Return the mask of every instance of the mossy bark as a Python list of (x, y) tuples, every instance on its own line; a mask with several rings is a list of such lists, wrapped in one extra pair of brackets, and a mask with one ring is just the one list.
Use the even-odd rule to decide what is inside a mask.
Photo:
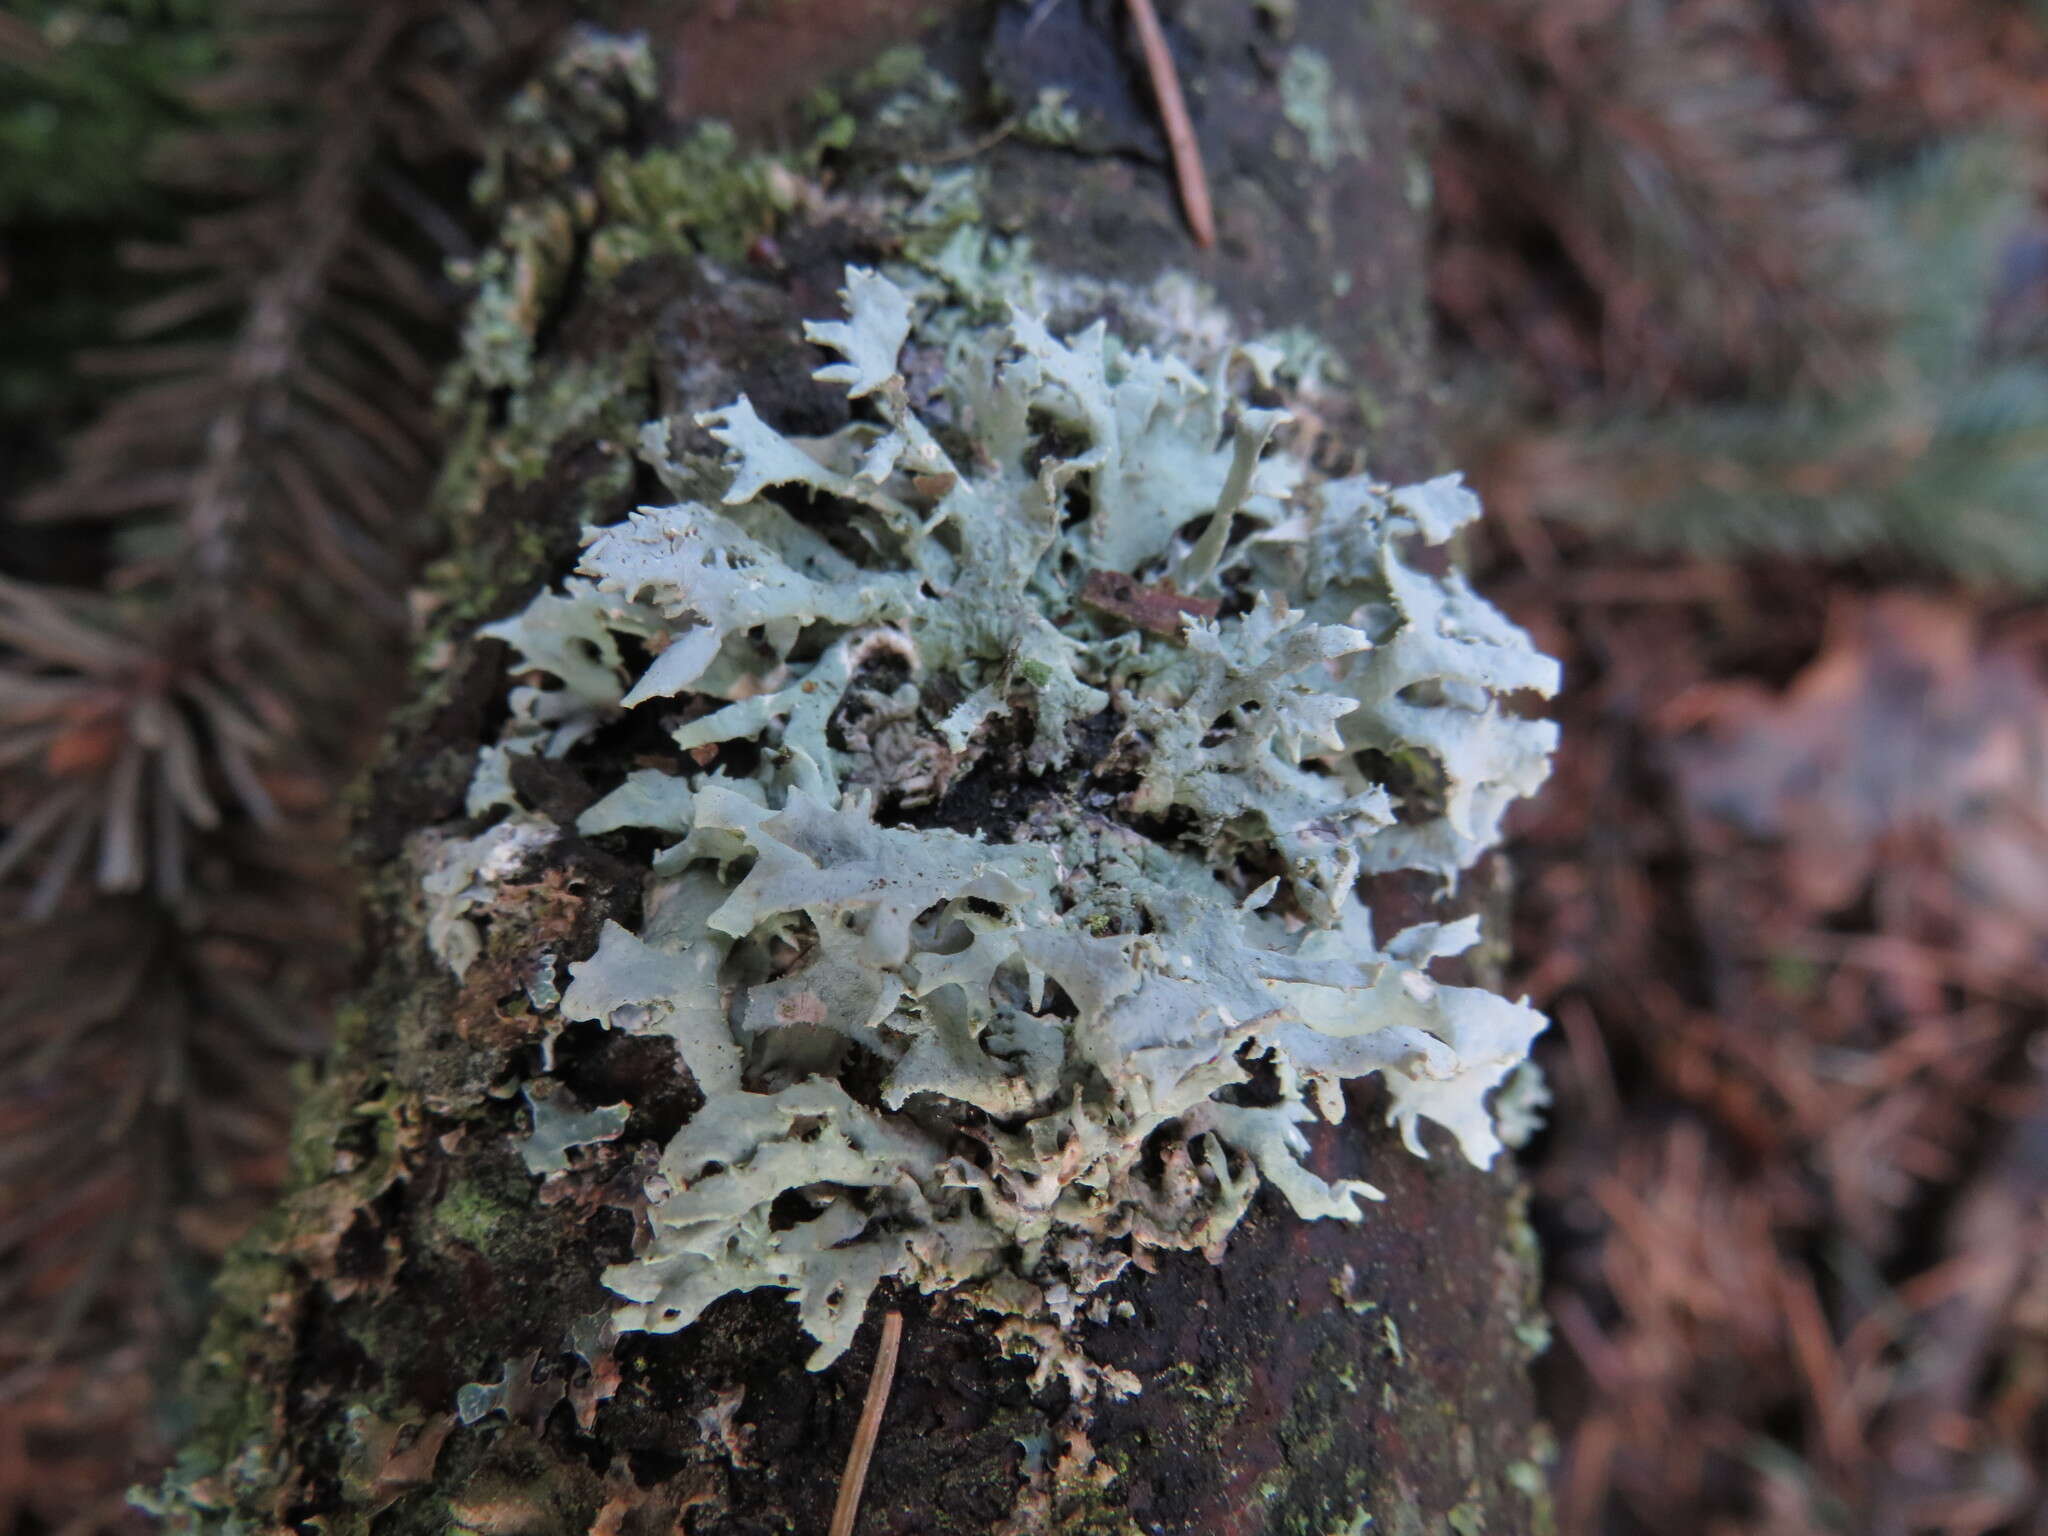
[[(1030, 239), (1041, 264), (1141, 284), (1176, 268), (1211, 286), (1249, 331), (1304, 326), (1350, 365), (1358, 419), (1346, 429), (1388, 476), (1431, 470), (1423, 314), (1422, 177), (1407, 92), (1419, 41), (1412, 18), (1385, 3), (1291, 8), (1227, 0), (1162, 5), (1208, 159), (1221, 239), (1208, 253), (1189, 242), (1119, 4), (966, 5), (932, 18), (920, 6), (760, 3), (649, 8), (669, 109), (654, 133), (702, 149), (687, 119), (708, 103), (733, 118), (741, 146), (689, 164), (676, 202), (628, 194), (602, 139), (651, 131), (599, 111), (513, 175), (502, 277), (519, 381), (471, 375), (455, 405), (469, 423), (440, 499), (452, 539), (417, 691), (359, 808), (372, 908), (364, 982), (299, 1119), (293, 1193), (222, 1279), (220, 1315), (196, 1369), (194, 1431), (162, 1498), (175, 1525), (358, 1532), (823, 1532), (875, 1353), (874, 1317), (836, 1365), (813, 1375), (791, 1307), (775, 1291), (728, 1297), (685, 1333), (599, 1341), (603, 1265), (627, 1258), (646, 1162), (699, 1102), (664, 1042), (551, 1021), (533, 955), (587, 956), (604, 919), (636, 920), (638, 873), (568, 826), (594, 793), (577, 768), (528, 764), (518, 787), (564, 831), (489, 907), (483, 951), (459, 985), (427, 949), (416, 859), (423, 835), (464, 832), (464, 785), (503, 713), (504, 649), (468, 637), (568, 568), (580, 523), (609, 521), (654, 492), (629, 452), (640, 419), (713, 407), (744, 391), (767, 419), (810, 432), (835, 426), (844, 401), (812, 381), (800, 320), (832, 312), (844, 265), (899, 256), (905, 166), (974, 166), (982, 219)], [(1318, 1174), (1369, 1177), (1389, 1195), (1360, 1225), (1300, 1221), (1267, 1191), (1217, 1262), (1177, 1253), (1115, 1283), (1118, 1320), (1088, 1332), (1090, 1355), (1138, 1375), (1143, 1392), (1083, 1414), (995, 1342), (988, 1317), (911, 1293), (886, 1298), (905, 1315), (903, 1357), (869, 1478), (860, 1531), (1521, 1532), (1544, 1525), (1526, 1366), (1533, 1272), (1512, 1174), (1474, 1172), (1445, 1140), (1422, 1162), (1380, 1128), (1375, 1089), (1359, 1087), (1347, 1123), (1315, 1133)], [(570, 1177), (539, 1186), (515, 1152), (520, 1088), (544, 1053), (581, 1103), (631, 1103), (632, 1120)], [(1388, 888), (1382, 932), (1417, 914), (1415, 892)]]

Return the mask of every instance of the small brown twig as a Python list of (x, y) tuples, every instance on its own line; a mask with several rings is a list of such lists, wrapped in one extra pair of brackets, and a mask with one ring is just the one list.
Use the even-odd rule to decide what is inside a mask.
[(1191, 231), (1198, 246), (1205, 249), (1214, 245), (1215, 231), (1211, 201), (1199, 147), (1187, 109), (1176, 70), (1151, 0), (1127, 0), (1129, 14), (1136, 30), (1152, 88), (1167, 137), (1179, 191)]
[(828, 1536), (851, 1536), (880, 1424), (890, 1392), (897, 1361), (902, 1330), (902, 1318), (899, 1312), (891, 1311), (884, 1316), (878, 1352), (862, 1412), (844, 1469)]
[(1024, 114), (1018, 113), (1012, 115), (992, 130), (964, 145), (913, 157), (918, 164), (948, 164), (977, 157), (999, 144), (1024, 123)]

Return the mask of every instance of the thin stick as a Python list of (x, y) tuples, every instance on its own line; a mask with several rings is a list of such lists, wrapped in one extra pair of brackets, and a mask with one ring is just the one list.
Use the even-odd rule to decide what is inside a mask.
[(1212, 206), (1199, 146), (1190, 120), (1176, 70), (1151, 0), (1127, 0), (1127, 7), (1138, 36), (1151, 85), (1167, 137), (1185, 215), (1197, 245), (1205, 249), (1214, 244), (1215, 232)]
[(869, 1465), (895, 1373), (902, 1330), (901, 1314), (891, 1310), (885, 1314), (876, 1361), (856, 1434), (845, 1465), (828, 1536), (852, 1536)]
[(926, 164), (945, 164), (976, 157), (995, 146), (1021, 126), (1024, 120), (1023, 114), (1014, 114), (993, 130), (965, 145), (912, 158)]

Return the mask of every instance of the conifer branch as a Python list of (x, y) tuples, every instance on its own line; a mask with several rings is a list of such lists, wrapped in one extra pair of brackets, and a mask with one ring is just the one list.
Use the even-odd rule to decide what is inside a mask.
[(430, 188), (463, 186), (500, 67), (558, 19), (553, 9), (492, 0), (378, 0), (365, 5), (236, 0), (223, 22), (226, 66), (192, 95), (205, 127), (174, 146), (174, 177), (198, 212), (176, 242), (137, 243), (127, 254), (161, 289), (123, 319), (119, 343), (84, 363), (132, 386), (70, 443), (65, 472), (14, 510), (25, 522), (101, 528), (108, 553), (99, 589), (40, 585), (0, 573), (0, 1040), (0, 1117), (9, 1131), (0, 1180), (0, 1410), (98, 1358), (106, 1371), (147, 1370), (147, 1350), (188, 1323), (163, 1305), (170, 1268), (217, 1257), (280, 1177), (289, 1062), (318, 1043), (320, 1010), (345, 973), (348, 925), (335, 798), (371, 743), (405, 641), (405, 586), (429, 535), (423, 515), (437, 453), (431, 389), (452, 339), (453, 288), (441, 268), (463, 225)]

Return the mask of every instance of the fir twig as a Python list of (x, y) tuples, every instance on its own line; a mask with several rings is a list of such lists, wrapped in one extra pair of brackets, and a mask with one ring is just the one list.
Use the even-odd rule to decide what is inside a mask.
[[(204, 128), (176, 147), (178, 179), (204, 209), (176, 243), (139, 244), (129, 255), (162, 291), (126, 317), (121, 344), (87, 363), (134, 386), (71, 443), (67, 472), (18, 510), (28, 522), (83, 524), (106, 530), (102, 591), (0, 578), (0, 1033), (10, 1065), (0, 1071), (0, 1300), (0, 1405), (14, 1424), (55, 1372), (148, 1369), (148, 1351), (181, 1327), (163, 1304), (171, 1269), (216, 1258), (280, 1177), (290, 1061), (317, 1044), (319, 1003), (337, 991), (348, 951), (335, 796), (369, 743), (403, 643), (407, 575), (424, 542), (423, 508), (436, 456), (430, 391), (452, 336), (453, 288), (440, 273), (465, 236), (430, 188), (460, 185), (481, 140), (476, 123), (496, 62), (553, 20), (553, 11), (482, 0), (379, 0), (362, 8), (297, 0), (236, 0), (223, 21), (226, 68), (194, 97)], [(63, 1430), (122, 1471), (112, 1422)]]
[[(246, 203), (195, 219), (182, 246), (137, 251), (171, 286), (126, 318), (133, 344), (97, 361), (144, 380), (71, 445), (69, 470), (21, 509), (28, 520), (118, 522), (124, 535), (108, 587), (131, 595), (118, 615), (99, 613), (100, 654), (93, 668), (28, 639), (22, 627), (101, 606), (82, 596), (10, 586), (0, 599), (14, 620), (12, 677), (0, 699), (0, 741), (11, 741), (12, 789), (0, 785), (0, 810), (16, 828), (11, 852), (44, 859), (32, 912), (52, 915), (80, 864), (50, 878), (71, 846), (60, 835), (101, 798), (100, 890), (131, 891), (147, 881), (167, 901), (185, 885), (178, 868), (148, 869), (221, 823), (202, 785), (223, 779), (256, 826), (272, 822), (257, 761), (289, 742), (303, 760), (346, 772), (366, 678), (388, 674), (402, 627), (404, 577), (422, 542), (414, 508), (433, 469), (429, 349), (450, 322), (436, 247), (406, 248), (427, 200), (397, 167), (399, 144), (469, 146), (476, 138), (461, 80), (430, 84), (449, 8), (438, 0), (383, 0), (361, 12), (243, 0), (225, 75), (200, 97), (223, 115), (218, 130), (194, 135), (179, 154), (189, 178), (246, 185), (252, 141), (301, 146)], [(130, 824), (143, 765), (154, 763), (180, 813), (146, 841), (112, 836)], [(83, 718), (104, 738), (94, 750), (30, 754), (30, 741), (78, 741)], [(83, 793), (80, 770), (102, 768), (101, 791)], [(208, 728), (166, 732), (183, 710)], [(223, 337), (220, 312), (240, 311)]]

